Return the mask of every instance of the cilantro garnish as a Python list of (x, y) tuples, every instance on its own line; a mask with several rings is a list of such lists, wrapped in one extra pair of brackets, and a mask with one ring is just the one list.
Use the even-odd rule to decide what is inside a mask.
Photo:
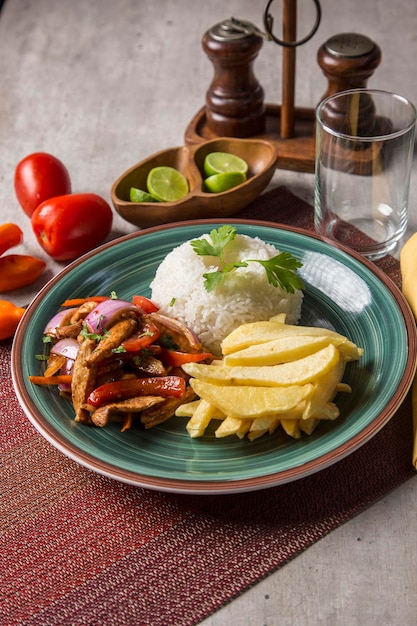
[(109, 331), (105, 331), (101, 334), (99, 333), (89, 332), (87, 325), (83, 322), (82, 329), (80, 332), (80, 336), (84, 339), (89, 339), (94, 340), (98, 342), (102, 340), (104, 337), (109, 335)]
[(295, 258), (290, 252), (282, 252), (267, 261), (261, 260), (249, 259), (243, 262), (237, 262), (226, 264), (224, 260), (225, 249), (228, 244), (236, 238), (236, 228), (228, 225), (223, 225), (217, 230), (213, 229), (210, 233), (210, 241), (206, 239), (200, 239), (191, 241), (191, 245), (198, 256), (212, 256), (217, 257), (220, 261), (221, 269), (203, 274), (205, 289), (209, 292), (213, 291), (223, 279), (225, 275), (235, 270), (240, 267), (247, 267), (250, 262), (255, 262), (261, 264), (265, 269), (269, 283), (275, 287), (280, 287), (289, 293), (294, 293), (295, 289), (303, 289), (304, 285), (303, 281), (296, 273), (297, 268), (301, 267), (302, 263)]
[(122, 345), (120, 345), (116, 348), (112, 349), (112, 353), (117, 354), (123, 353), (127, 351), (126, 348)]

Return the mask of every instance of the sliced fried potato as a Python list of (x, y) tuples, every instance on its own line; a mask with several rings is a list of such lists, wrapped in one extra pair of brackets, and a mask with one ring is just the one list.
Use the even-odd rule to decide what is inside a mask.
[[(222, 421), (220, 425), (215, 432), (215, 436), (218, 438), (229, 436), (241, 432), (244, 420), (228, 416)], [(245, 420), (248, 424), (250, 427), (250, 420)]]
[(261, 321), (241, 325), (229, 334), (223, 341), (221, 345), (223, 355), (227, 355), (240, 350), (245, 349), (252, 345), (263, 344), (284, 337), (309, 336), (328, 336), (337, 338), (346, 339), (343, 335), (329, 329), (318, 327), (287, 325), (289, 324), (272, 321)]
[(277, 315), (273, 316), (270, 318), (269, 319), (270, 322), (276, 322), (284, 324), (287, 316), (286, 313), (278, 313)]
[(226, 415), (244, 419), (253, 418), (274, 413), (282, 413), (290, 410), (304, 400), (309, 398), (314, 388), (312, 384), (290, 386), (286, 387), (271, 387), (216, 385), (192, 378), (190, 384), (197, 395), (219, 409)]
[[(267, 433), (272, 433), (281, 425), (285, 433), (294, 438), (313, 432), (321, 420), (335, 420), (339, 415), (339, 409), (332, 400), (338, 392), (351, 392), (349, 384), (341, 382), (346, 363), (360, 358), (364, 351), (346, 337), (334, 331), (323, 328), (294, 326), (285, 324), (285, 314), (279, 314), (268, 321), (256, 322), (242, 325), (225, 338), (222, 344), (223, 357), (210, 364), (190, 363), (184, 365), (183, 369), (190, 377), (190, 385), (195, 393), (210, 409), (210, 415), (224, 419), (216, 431), (216, 437), (235, 435), (242, 438), (246, 435), (251, 442)], [(200, 411), (203, 425), (205, 413), (199, 405), (193, 403), (192, 408), (183, 407), (179, 410), (192, 416), (190, 423)]]
[(222, 367), (196, 363), (188, 363), (183, 366), (184, 371), (191, 376), (210, 383), (222, 385), (243, 385), (278, 386), (304, 385), (309, 382), (315, 381), (326, 375), (336, 366), (340, 359), (340, 353), (332, 343), (317, 352), (301, 359), (273, 366), (254, 367), (248, 366)]
[(241, 425), (239, 429), (236, 433), (236, 434), (240, 439), (244, 438), (246, 434), (249, 430), (252, 423), (250, 419), (240, 419)]
[(216, 407), (202, 398), (201, 401), (188, 422), (186, 428), (191, 438), (195, 438), (203, 436), (205, 431), (211, 420), (218, 411), (216, 411)]
[(223, 360), (224, 365), (229, 367), (234, 366), (270, 366), (288, 362), (303, 358), (312, 354), (331, 344), (338, 348), (341, 353), (346, 360), (355, 360), (359, 358), (362, 353), (356, 345), (345, 337), (328, 335), (322, 336), (300, 335), (298, 336), (284, 336), (274, 340), (261, 344), (252, 345), (245, 349), (234, 352), (225, 356)]
[(280, 364), (303, 358), (312, 354), (325, 347), (332, 342), (330, 337), (299, 336), (301, 337), (282, 337), (265, 343), (260, 345), (256, 344), (245, 349), (234, 352), (225, 356), (223, 360), (225, 366), (229, 367), (236, 366), (271, 366)]
[(314, 383), (314, 390), (307, 402), (303, 414), (303, 419), (308, 419), (312, 417), (320, 417), (321, 414), (325, 414), (325, 406), (332, 401), (337, 392), (337, 386), (343, 375), (345, 367), (345, 362), (341, 359), (336, 366), (324, 377)]
[(320, 420), (315, 418), (311, 418), (307, 420), (300, 420), (298, 423), (299, 430), (310, 436), (317, 426), (319, 424)]
[(247, 437), (250, 441), (253, 441), (268, 433), (268, 429), (263, 429), (265, 430), (250, 431), (248, 432)]
[(175, 415), (179, 417), (192, 417), (192, 416), (197, 408), (201, 401), (200, 399), (183, 404), (176, 408)]
[(301, 436), (301, 431), (299, 425), (299, 421), (293, 420), (288, 420), (282, 419), (280, 423), (285, 432), (290, 436), (294, 438), (300, 438)]
[(279, 420), (276, 414), (272, 415), (260, 417), (253, 420), (249, 430), (249, 432), (260, 431), (270, 431), (272, 427), (274, 430), (279, 422)]

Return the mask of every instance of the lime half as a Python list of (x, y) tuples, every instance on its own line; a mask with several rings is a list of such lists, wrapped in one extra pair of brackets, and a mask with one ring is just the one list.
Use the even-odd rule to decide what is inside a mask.
[(166, 166), (160, 166), (152, 169), (149, 173), (147, 179), (147, 187), (150, 194), (158, 200), (164, 202), (177, 201), (184, 197), (189, 192), (189, 186), (186, 178), (175, 168)]
[(145, 191), (133, 187), (131, 188), (130, 189), (130, 201), (133, 202), (137, 203), (146, 202), (157, 202), (158, 200), (151, 195)]
[(239, 172), (227, 172), (223, 173), (217, 174), (207, 177), (204, 182), (206, 191), (213, 193), (220, 193), (226, 191), (243, 183), (246, 179), (246, 174)]
[(233, 154), (222, 152), (210, 152), (205, 158), (203, 167), (206, 176), (230, 172), (238, 172), (246, 175), (248, 171), (248, 165), (246, 161), (239, 157)]

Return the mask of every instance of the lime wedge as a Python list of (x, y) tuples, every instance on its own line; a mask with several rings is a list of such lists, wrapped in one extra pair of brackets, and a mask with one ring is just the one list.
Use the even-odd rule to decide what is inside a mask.
[(204, 182), (206, 191), (213, 193), (220, 193), (226, 191), (243, 183), (246, 179), (246, 174), (239, 172), (227, 172), (223, 173), (217, 174), (207, 177)]
[(223, 152), (213, 152), (208, 154), (205, 158), (203, 167), (206, 176), (229, 172), (239, 172), (246, 175), (248, 171), (248, 165), (246, 161), (235, 155)]
[(130, 189), (130, 201), (133, 202), (137, 203), (146, 202), (157, 202), (158, 200), (151, 195), (145, 191), (133, 187), (131, 188)]
[(149, 173), (147, 179), (147, 187), (149, 192), (153, 197), (162, 202), (177, 201), (184, 197), (189, 192), (189, 186), (187, 180), (177, 169), (166, 166), (160, 166), (152, 169)]

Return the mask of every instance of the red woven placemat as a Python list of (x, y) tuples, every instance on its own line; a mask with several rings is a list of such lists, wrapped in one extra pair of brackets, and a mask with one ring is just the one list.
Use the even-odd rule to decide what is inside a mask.
[[(196, 624), (250, 586), (400, 484), (416, 474), (411, 464), (412, 439), (411, 406), (409, 395), (394, 417), (373, 439), (347, 458), (311, 477), (264, 491), (222, 496), (191, 496), (159, 493), (122, 484), (93, 473), (68, 459), (44, 440), (25, 417), (14, 394), (10, 373), (10, 342), (0, 343), (1, 505), (2, 548), (0, 559), (2, 590), (0, 598), (0, 623), (9, 626), (20, 624), (43, 626), (70, 625), (90, 626), (146, 625), (159, 626)], [(262, 196), (238, 217), (270, 220), (312, 229), (312, 208), (283, 188), (279, 188)], [(391, 258), (380, 264), (398, 285), (399, 277), (398, 262)]]

